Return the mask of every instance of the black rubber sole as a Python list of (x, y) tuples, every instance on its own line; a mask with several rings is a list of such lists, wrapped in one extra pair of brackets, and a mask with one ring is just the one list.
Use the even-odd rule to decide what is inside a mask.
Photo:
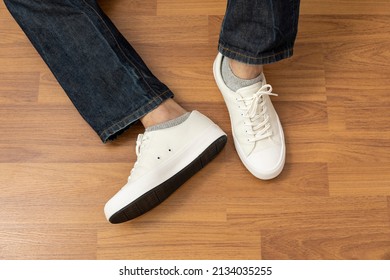
[(211, 144), (208, 148), (186, 167), (169, 179), (146, 193), (117, 212), (110, 217), (109, 221), (114, 224), (122, 223), (133, 219), (149, 211), (161, 203), (190, 178), (214, 158), (224, 147), (227, 141), (227, 136), (222, 136)]

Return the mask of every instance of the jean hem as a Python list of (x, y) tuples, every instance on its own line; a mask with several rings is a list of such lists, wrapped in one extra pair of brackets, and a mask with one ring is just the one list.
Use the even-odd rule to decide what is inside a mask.
[(257, 56), (249, 55), (245, 51), (232, 47), (226, 45), (221, 42), (219, 42), (218, 46), (218, 50), (222, 55), (227, 57), (247, 64), (258, 65), (271, 64), (290, 57), (293, 55), (293, 47), (289, 46), (275, 51), (262, 54)]
[(115, 123), (109, 127), (103, 130), (103, 132), (99, 133), (98, 132), (99, 136), (103, 143), (106, 143), (107, 141), (111, 141), (115, 140), (118, 136), (124, 132), (132, 125), (141, 118), (156, 108), (162, 103), (168, 99), (174, 97), (174, 94), (169, 90), (164, 92), (160, 95), (141, 107), (125, 117)]

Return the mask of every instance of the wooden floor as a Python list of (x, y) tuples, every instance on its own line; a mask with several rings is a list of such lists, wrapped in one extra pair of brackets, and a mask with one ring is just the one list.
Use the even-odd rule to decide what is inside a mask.
[(302, 0), (300, 23), (294, 58), (266, 67), (267, 79), (279, 95), (273, 99), (284, 127), (287, 145), (287, 163), (281, 176), (271, 181), (260, 181), (251, 176), (242, 165), (234, 149), (227, 110), (212, 77), (212, 63), (215, 56), (219, 30), (226, 5), (225, 0), (146, 0), (105, 0), (100, 3), (113, 21), (139, 52), (154, 73), (176, 93), (176, 100), (189, 110), (197, 109), (211, 117), (229, 134), (228, 144), (217, 158), (156, 209), (129, 223), (111, 226), (105, 219), (102, 209), (105, 203), (126, 181), (135, 159), (135, 137), (144, 130), (138, 124), (114, 142), (104, 145), (74, 108), (48, 69), (0, 0), (0, 259), (390, 259), (390, 2), (386, 0)]

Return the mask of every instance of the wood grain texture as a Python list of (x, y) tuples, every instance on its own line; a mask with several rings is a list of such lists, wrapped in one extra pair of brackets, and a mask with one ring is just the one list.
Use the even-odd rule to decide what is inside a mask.
[(0, 259), (390, 259), (390, 85), (390, 6), (387, 0), (302, 1), (298, 36), (293, 58), (265, 67), (267, 80), (279, 95), (273, 99), (285, 131), (287, 150), (286, 166), (279, 178), (269, 181), (260, 181), (249, 174), (239, 159), (233, 144), (228, 113), (212, 76), (212, 64), (215, 57), (220, 28), (226, 7), (226, 1), (130, 0), (100, 0), (102, 7), (156, 75), (174, 91), (176, 100), (189, 110), (196, 109), (208, 115), (227, 132), (229, 141), (219, 156), (157, 208), (128, 223), (113, 226), (105, 220), (103, 209), (104, 203), (124, 185), (136, 158), (134, 151), (136, 135), (144, 131), (138, 123), (115, 141), (104, 145), (78, 113), (49, 70), (1, 2), (0, 10)]

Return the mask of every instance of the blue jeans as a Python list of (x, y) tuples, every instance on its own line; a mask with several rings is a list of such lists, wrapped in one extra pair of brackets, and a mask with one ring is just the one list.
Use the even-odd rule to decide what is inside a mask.
[(266, 64), (273, 63), (292, 56), (294, 43), (297, 33), (300, 0), (228, 0), (227, 8), (221, 30), (218, 49), (225, 56), (249, 64)]
[[(8, 9), (44, 60), (79, 112), (100, 137), (103, 142), (114, 138), (142, 117), (173, 96), (169, 88), (155, 77), (129, 43), (100, 8), (96, 0), (4, 0)], [(227, 9), (220, 36), (219, 51), (225, 56), (252, 64), (262, 64), (274, 62), (292, 55), (292, 50), (297, 30), (299, 0), (229, 0)]]

